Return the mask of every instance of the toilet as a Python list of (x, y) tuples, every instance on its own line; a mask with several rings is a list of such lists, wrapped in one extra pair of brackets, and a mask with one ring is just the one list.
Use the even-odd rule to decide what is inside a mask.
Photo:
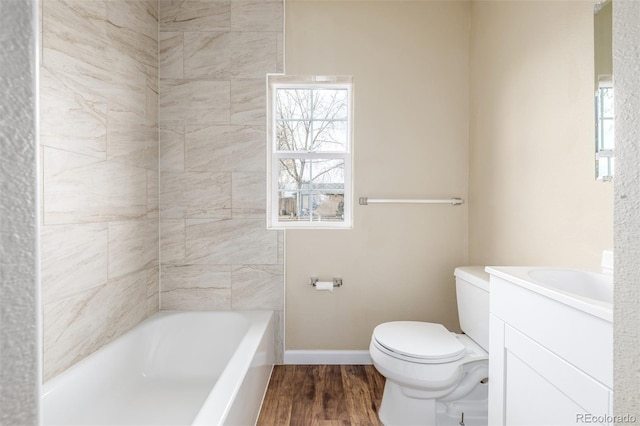
[(456, 293), (460, 326), (464, 334), (456, 334), (449, 331), (441, 324), (413, 321), (397, 321), (380, 324), (374, 329), (369, 350), (373, 364), (386, 379), (379, 415), (380, 419), (385, 426), (457, 426), (461, 424), (468, 426), (487, 425), (488, 396), (489, 294), (489, 276), (480, 265), (455, 268)]

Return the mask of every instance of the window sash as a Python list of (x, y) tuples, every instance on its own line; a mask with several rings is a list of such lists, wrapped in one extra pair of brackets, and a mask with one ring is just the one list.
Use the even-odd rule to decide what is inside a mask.
[[(352, 94), (352, 85), (350, 78), (338, 77), (304, 77), (274, 76), (274, 79), (268, 79), (268, 115), (269, 159), (267, 163), (269, 169), (267, 227), (271, 229), (312, 228), (343, 229), (352, 227), (353, 196), (352, 191), (352, 119), (353, 115)], [(344, 202), (343, 221), (316, 221), (311, 213), (308, 220), (296, 220), (288, 221), (280, 220), (279, 211), (280, 192), (279, 183), (280, 160), (285, 159), (326, 160), (342, 160), (344, 164)], [(297, 89), (312, 90), (333, 89), (346, 90), (346, 117), (330, 119), (320, 119), (311, 113), (308, 118), (285, 118), (277, 116), (276, 94), (279, 89)], [(327, 122), (343, 122), (346, 126), (346, 142), (343, 150), (310, 151), (278, 149), (277, 128), (277, 122), (306, 122), (316, 123)], [(329, 193), (321, 188), (314, 190), (312, 186), (310, 190), (303, 189), (298, 192), (308, 195)], [(300, 78), (309, 80), (301, 83)], [(298, 79), (294, 83), (291, 79)]]
[[(271, 197), (270, 204), (270, 228), (277, 228), (351, 228), (353, 199), (351, 186), (352, 170), (351, 153), (306, 153), (302, 152), (282, 153), (272, 153), (270, 188), (269, 189)], [(310, 215), (309, 220), (287, 221), (281, 221), (279, 216), (280, 198), (281, 189), (278, 187), (279, 177), (279, 163), (281, 159), (296, 159), (320, 160), (327, 159), (340, 159), (344, 160), (344, 221), (322, 221), (312, 220), (314, 216)], [(322, 193), (322, 189), (314, 190), (302, 189), (301, 192)]]
[[(271, 83), (271, 111), (272, 117), (270, 117), (271, 131), (271, 152), (305, 152), (303, 151), (291, 151), (279, 150), (277, 144), (278, 144), (276, 132), (277, 126), (273, 125), (278, 122), (345, 122), (347, 130), (347, 137), (345, 150), (333, 151), (308, 151), (311, 152), (320, 152), (324, 153), (335, 152), (350, 152), (352, 143), (351, 139), (352, 137), (351, 131), (352, 127), (352, 88), (350, 83), (335, 83), (309, 82), (308, 84), (300, 83)], [(319, 119), (311, 115), (310, 119), (284, 119), (276, 116), (276, 95), (277, 90), (286, 90), (288, 89), (306, 89), (310, 90), (327, 89), (338, 89), (347, 91), (347, 117), (334, 119)]]

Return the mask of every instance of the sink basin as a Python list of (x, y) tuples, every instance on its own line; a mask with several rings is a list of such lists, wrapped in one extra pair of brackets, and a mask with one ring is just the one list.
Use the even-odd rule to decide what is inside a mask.
[(607, 303), (613, 303), (613, 284), (612, 276), (603, 274), (569, 269), (533, 269), (527, 272), (530, 278), (547, 287), (566, 293), (577, 296)]
[(490, 266), (485, 269), (491, 276), (491, 286), (496, 278), (496, 284), (505, 281), (563, 304), (610, 322), (613, 320), (613, 277), (610, 275), (585, 271), (576, 269), (547, 267), (515, 266), (497, 267)]

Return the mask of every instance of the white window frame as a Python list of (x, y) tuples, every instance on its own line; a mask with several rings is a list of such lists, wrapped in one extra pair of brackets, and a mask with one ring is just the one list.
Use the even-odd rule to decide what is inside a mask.
[[(353, 178), (352, 174), (353, 166), (353, 87), (352, 76), (291, 76), (279, 75), (267, 75), (267, 200), (267, 229), (351, 229), (353, 225), (353, 190), (352, 186)], [(347, 89), (347, 145), (345, 151), (304, 152), (300, 151), (277, 151), (275, 106), (276, 98), (275, 94), (277, 89)], [(291, 159), (342, 159), (344, 163), (344, 221), (279, 221), (279, 194), (278, 181), (279, 161), (284, 158)]]
[[(604, 149), (604, 143), (605, 133), (604, 126), (605, 122), (614, 120), (614, 115), (610, 116), (605, 116), (602, 111), (604, 102), (602, 96), (602, 89), (613, 90), (613, 82), (611, 76), (606, 76), (598, 82), (595, 95), (595, 128), (596, 132), (595, 136), (595, 149), (596, 153), (595, 158), (596, 180), (602, 182), (609, 182), (613, 180), (614, 170), (615, 135), (612, 141), (614, 145), (611, 149)], [(608, 174), (603, 174), (600, 165), (600, 161), (606, 162)]]

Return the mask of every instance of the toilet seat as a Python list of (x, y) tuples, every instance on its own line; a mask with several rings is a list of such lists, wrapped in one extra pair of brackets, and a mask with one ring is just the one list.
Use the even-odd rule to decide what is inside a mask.
[(427, 364), (438, 364), (456, 361), (464, 357), (466, 350), (465, 346), (450, 332), (441, 324), (412, 321), (397, 321), (380, 324), (373, 331), (373, 343), (379, 349), (392, 357), (416, 363)]

